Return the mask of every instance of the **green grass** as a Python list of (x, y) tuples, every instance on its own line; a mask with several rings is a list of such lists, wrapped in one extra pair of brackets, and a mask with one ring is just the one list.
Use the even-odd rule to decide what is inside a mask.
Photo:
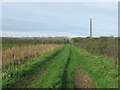
[[(2, 71), (7, 70), (12, 70), (17, 69), (21, 66), (24, 66), (24, 64), (29, 63), (30, 60), (34, 60), (32, 59), (34, 58), (39, 58), (39, 59), (47, 53), (45, 53), (41, 55), (40, 54), (36, 54), (32, 56), (29, 56), (29, 60), (28, 61), (28, 57), (21, 58), (20, 60), (17, 60), (10, 62), (3, 67), (2, 66)], [(21, 64), (19, 64), (20, 61)], [(30, 58), (31, 58), (31, 59), (30, 59)]]
[(0, 42), (0, 49), (2, 49), (2, 44)]
[(107, 57), (102, 56), (98, 56), (91, 54), (86, 51), (82, 49), (77, 49), (79, 48), (74, 47), (76, 50), (75, 54), (76, 56), (77, 61), (78, 59), (78, 64), (79, 68), (85, 70), (94, 80), (94, 82), (96, 82), (99, 88), (117, 88), (118, 86), (118, 67), (116, 67), (115, 62), (115, 60), (108, 59)]
[(4, 88), (8, 88), (12, 87), (16, 84), (19, 83), (19, 84), (22, 82), (18, 82), (22, 80), (23, 80), (28, 77), (30, 78), (30, 76), (31, 76), (35, 73), (33, 72), (37, 72), (38, 69), (39, 71), (42, 67), (45, 68), (44, 66), (46, 62), (47, 62), (53, 58), (55, 56), (60, 53), (63, 49), (63, 48), (64, 47), (60, 48), (54, 51), (49, 53), (39, 60), (33, 60), (23, 66), (18, 68), (15, 70), (10, 70), (12, 71), (7, 70), (2, 73), (3, 76), (2, 77), (3, 81), (2, 79), (2, 87)]
[(69, 55), (70, 50), (69, 52), (69, 50), (70, 46), (67, 46), (64, 50), (64, 52), (60, 53), (55, 59), (52, 64), (48, 67), (46, 75), (44, 75), (41, 82), (38, 82), (35, 87), (40, 88), (57, 88), (66, 87), (65, 84), (66, 83), (65, 78), (66, 80), (65, 73), (66, 65), (68, 62), (70, 56)]
[(25, 46), (36, 45), (34, 44), (0, 44), (1, 47), (2, 45), (2, 49), (6, 49), (11, 48), (15, 46), (20, 46), (18, 47)]
[(72, 46), (68, 46), (65, 51), (61, 53), (61, 55), (57, 57), (56, 62), (55, 62), (49, 66), (48, 73), (43, 77), (43, 81), (39, 82), (37, 86), (34, 87), (41, 88), (62, 88), (74, 88), (74, 77), (75, 73), (78, 69), (82, 69), (88, 73), (93, 79), (96, 84), (97, 84), (99, 88), (114, 88), (118, 87), (118, 69), (115, 65), (115, 61), (112, 60), (107, 58), (107, 57), (100, 56), (96, 56), (89, 53), (84, 50), (76, 48), (77, 47)]
[[(3, 78), (3, 86), (4, 88), (9, 87), (14, 87), (14, 85), (16, 85), (20, 87), (24, 87), (39, 88), (73, 88), (75, 87), (74, 83), (74, 79), (76, 71), (80, 69), (84, 70), (86, 73), (90, 75), (93, 80), (97, 85), (100, 88), (117, 88), (118, 86), (118, 67), (116, 67), (115, 62), (115, 60), (112, 60), (104, 56), (100, 56), (94, 55), (84, 50), (74, 46), (70, 45), (65, 45), (64, 47), (57, 49), (57, 50), (50, 53), (49, 53), (41, 59), (40, 60), (32, 61), (30, 63), (23, 66), (14, 71), (9, 71), (3, 72), (4, 74), (7, 73)], [(22, 81), (22, 85), (21, 83)]]

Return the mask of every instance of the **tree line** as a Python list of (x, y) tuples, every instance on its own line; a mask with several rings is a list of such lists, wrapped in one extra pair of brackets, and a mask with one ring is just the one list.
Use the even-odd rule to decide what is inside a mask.
[(2, 37), (2, 43), (5, 44), (9, 43), (10, 44), (68, 44), (70, 42), (70, 38), (66, 37), (23, 37), (19, 38), (7, 37)]

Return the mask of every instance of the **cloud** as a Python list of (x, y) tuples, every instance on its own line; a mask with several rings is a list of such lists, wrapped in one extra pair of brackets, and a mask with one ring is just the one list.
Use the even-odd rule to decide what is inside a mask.
[[(111, 35), (111, 33), (115, 35), (115, 37), (118, 32), (117, 31), (117, 7), (117, 3), (98, 3), (100, 2), (94, 3), (90, 2), (86, 3), (80, 3), (82, 2), (77, 3), (73, 2), (69, 3), (64, 2), (58, 3), (48, 3), (50, 2), (44, 3), (29, 3), (25, 2), (27, 3), (3, 3), (3, 25), (4, 35), (8, 36), (12, 35), (15, 36), (15, 33), (13, 32), (16, 32), (16, 36), (22, 36), (31, 35), (42, 36), (56, 35), (60, 36), (61, 35), (76, 36), (80, 35), (81, 36), (88, 36), (89, 34), (89, 19), (90, 17), (93, 18), (93, 29), (95, 33), (95, 35), (99, 35), (97, 36), (103, 35), (107, 36)], [(48, 33), (50, 32), (51, 34)]]
[(73, 37), (80, 36), (80, 34), (82, 38), (83, 37), (87, 35), (81, 35), (80, 33), (70, 32), (59, 32), (61, 31), (57, 32), (41, 32), (43, 33), (39, 32), (25, 32), (15, 31), (11, 31), (3, 30), (2, 33), (3, 38), (4, 37), (8, 36), (9, 37), (47, 37), (45, 36), (50, 37), (56, 37), (60, 36), (67, 37)]

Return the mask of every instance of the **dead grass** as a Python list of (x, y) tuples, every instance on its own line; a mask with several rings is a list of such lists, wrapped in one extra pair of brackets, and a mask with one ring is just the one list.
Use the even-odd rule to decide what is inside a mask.
[(117, 61), (118, 59), (118, 55), (119, 57), (118, 52), (119, 51), (118, 48), (119, 50), (118, 45), (118, 40), (120, 40), (120, 38), (112, 37), (101, 37), (97, 38), (93, 37), (94, 38), (74, 38), (73, 40), (75, 41), (74, 44), (75, 45), (78, 47), (82, 48), (88, 51), (89, 52), (90, 52), (96, 55), (103, 55), (113, 59)]
[(52, 44), (40, 44), (38, 45), (28, 46), (24, 46), (20, 47), (16, 46), (11, 48), (5, 49), (7, 50), (2, 50), (2, 63), (3, 67), (7, 64), (11, 62), (13, 62), (17, 60), (19, 63), (18, 64), (22, 63), (19, 61), (23, 58), (26, 58), (26, 56), (29, 61), (31, 59), (28, 59), (32, 56), (39, 54), (39, 55), (43, 55), (43, 54), (54, 50), (62, 46), (58, 45)]

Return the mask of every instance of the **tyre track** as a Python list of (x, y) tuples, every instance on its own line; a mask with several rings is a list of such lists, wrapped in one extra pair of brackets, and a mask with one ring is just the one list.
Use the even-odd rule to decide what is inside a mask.
[[(42, 81), (38, 82), (38, 84), (36, 84), (35, 89), (36, 87), (39, 88), (62, 88), (63, 86), (67, 81), (67, 80), (68, 79), (63, 79), (64, 76), (66, 78), (67, 76), (67, 71), (66, 73), (67, 69), (67, 65), (68, 67), (67, 62), (69, 65), (69, 60), (71, 59), (68, 59), (70, 55), (69, 54), (69, 47), (71, 47), (67, 45), (67, 47), (66, 45), (64, 51), (59, 54), (61, 55), (59, 55), (54, 59), (57, 59), (53, 62), (52, 63), (48, 68), (48, 70), (46, 74), (46, 75), (43, 76)], [(66, 67), (66, 71), (65, 69)]]
[(56, 54), (52, 55), (55, 57), (53, 57), (49, 60), (47, 60), (49, 61), (45, 63), (43, 67), (43, 71), (42, 68), (40, 68), (42, 69), (37, 71), (39, 72), (35, 72), (32, 79), (31, 79), (30, 83), (28, 83), (26, 87), (31, 88), (29, 87), (34, 87), (38, 80), (39, 82), (42, 78), (42, 76), (44, 76), (48, 70), (47, 71), (47, 66), (52, 64), (52, 62), (56, 60), (55, 59), (62, 51), (63, 53), (63, 51), (65, 47), (63, 47), (61, 51)]
[(63, 75), (62, 76), (62, 80), (63, 84), (62, 88), (67, 88), (67, 81), (68, 83), (67, 79), (68, 75), (67, 76), (68, 72), (68, 66), (71, 60), (71, 45), (69, 48), (69, 53), (66, 64), (64, 68)]

